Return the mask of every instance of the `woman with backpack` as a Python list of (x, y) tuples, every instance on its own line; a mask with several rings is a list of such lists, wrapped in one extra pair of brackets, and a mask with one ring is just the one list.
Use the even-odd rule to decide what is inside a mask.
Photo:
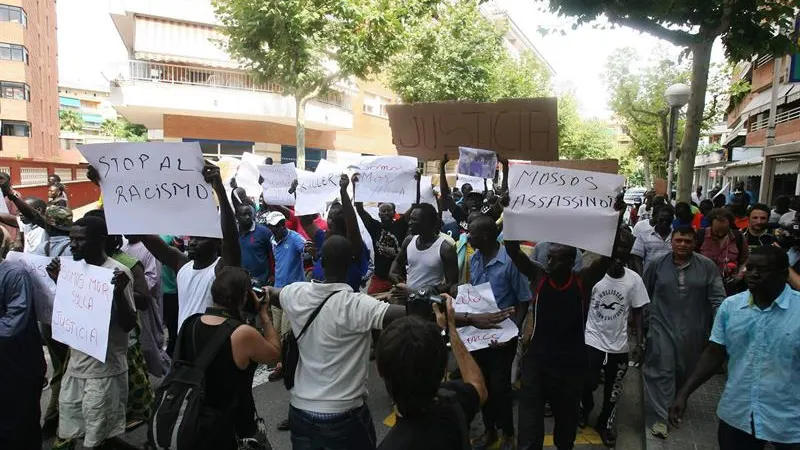
[[(157, 393), (156, 408), (148, 435), (155, 448), (186, 449), (236, 449), (242, 440), (242, 448), (269, 449), (263, 421), (257, 417), (252, 395), (252, 383), (257, 364), (276, 364), (281, 351), (279, 338), (268, 316), (268, 303), (259, 301), (252, 290), (250, 275), (241, 267), (225, 267), (220, 271), (211, 287), (213, 305), (203, 314), (194, 314), (183, 323), (178, 336), (172, 369)], [(257, 311), (263, 325), (263, 335), (242, 320), (244, 309)], [(177, 432), (177, 447), (171, 444), (173, 431)]]

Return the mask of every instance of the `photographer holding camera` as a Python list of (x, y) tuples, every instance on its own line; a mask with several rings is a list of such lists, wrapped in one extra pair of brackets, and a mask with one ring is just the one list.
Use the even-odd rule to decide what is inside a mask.
[[(469, 442), (469, 425), (488, 395), (481, 370), (464, 345), (457, 332), (453, 300), (450, 296), (443, 294), (446, 301), (446, 315), (437, 303), (432, 305), (436, 315), (436, 324), (412, 315), (395, 321), (384, 330), (376, 348), (376, 360), (379, 373), (396, 405), (397, 421), (379, 447), (380, 450), (409, 449), (463, 450), (471, 448)], [(441, 335), (441, 329), (446, 329), (452, 351), (462, 375), (464, 381), (441, 382), (445, 374), (448, 358), (448, 351)]]

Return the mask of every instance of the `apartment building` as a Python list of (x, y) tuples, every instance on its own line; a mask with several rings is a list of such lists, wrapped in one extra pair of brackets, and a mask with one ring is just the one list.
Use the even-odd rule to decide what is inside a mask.
[[(107, 72), (107, 78), (111, 79), (110, 100), (118, 112), (130, 121), (148, 127), (151, 140), (199, 142), (205, 154), (238, 155), (245, 151), (253, 151), (283, 162), (296, 161), (295, 103), (293, 98), (283, 95), (281, 87), (273, 83), (257, 83), (217, 45), (216, 41), (222, 37), (217, 29), (218, 23), (209, 0), (111, 0), (110, 17), (127, 51), (128, 59)], [(395, 155), (385, 106), (398, 101), (396, 94), (378, 82), (361, 80), (339, 82), (328, 95), (311, 100), (306, 109), (306, 168), (313, 169), (321, 158), (346, 163), (361, 155)], [(533, 47), (517, 27), (509, 27), (509, 48)], [(506, 15), (497, 19), (510, 20)]]
[[(58, 87), (59, 103), (59, 111), (75, 111), (80, 115), (83, 121), (83, 128), (80, 132), (81, 135), (100, 135), (102, 123), (106, 120), (115, 120), (117, 117), (117, 113), (110, 101), (108, 88), (104, 89), (101, 87), (85, 87), (64, 85)], [(64, 133), (62, 132), (62, 140)]]
[(0, 158), (29, 159), (41, 161), (63, 161), (58, 142), (58, 119), (55, 2), (31, 0), (0, 0)]

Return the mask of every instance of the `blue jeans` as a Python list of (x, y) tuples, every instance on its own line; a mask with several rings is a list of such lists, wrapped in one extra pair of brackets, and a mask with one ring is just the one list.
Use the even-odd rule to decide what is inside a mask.
[(360, 407), (329, 420), (322, 420), (313, 417), (290, 405), (289, 418), (292, 446), (293, 450), (376, 450), (376, 433), (368, 407), (366, 403)]

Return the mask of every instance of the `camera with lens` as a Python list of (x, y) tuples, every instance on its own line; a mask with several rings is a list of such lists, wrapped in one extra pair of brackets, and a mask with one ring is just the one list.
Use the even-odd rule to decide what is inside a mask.
[(432, 307), (433, 304), (438, 304), (443, 312), (446, 313), (446, 308), (443, 307), (444, 303), (444, 299), (440, 296), (435, 288), (431, 287), (426, 287), (410, 294), (406, 303), (406, 311), (408, 315), (413, 315), (428, 320), (435, 321), (436, 319)]
[(781, 226), (777, 237), (777, 241), (780, 247), (786, 250), (790, 249), (794, 247), (800, 246), (800, 222), (793, 221), (791, 223)]

